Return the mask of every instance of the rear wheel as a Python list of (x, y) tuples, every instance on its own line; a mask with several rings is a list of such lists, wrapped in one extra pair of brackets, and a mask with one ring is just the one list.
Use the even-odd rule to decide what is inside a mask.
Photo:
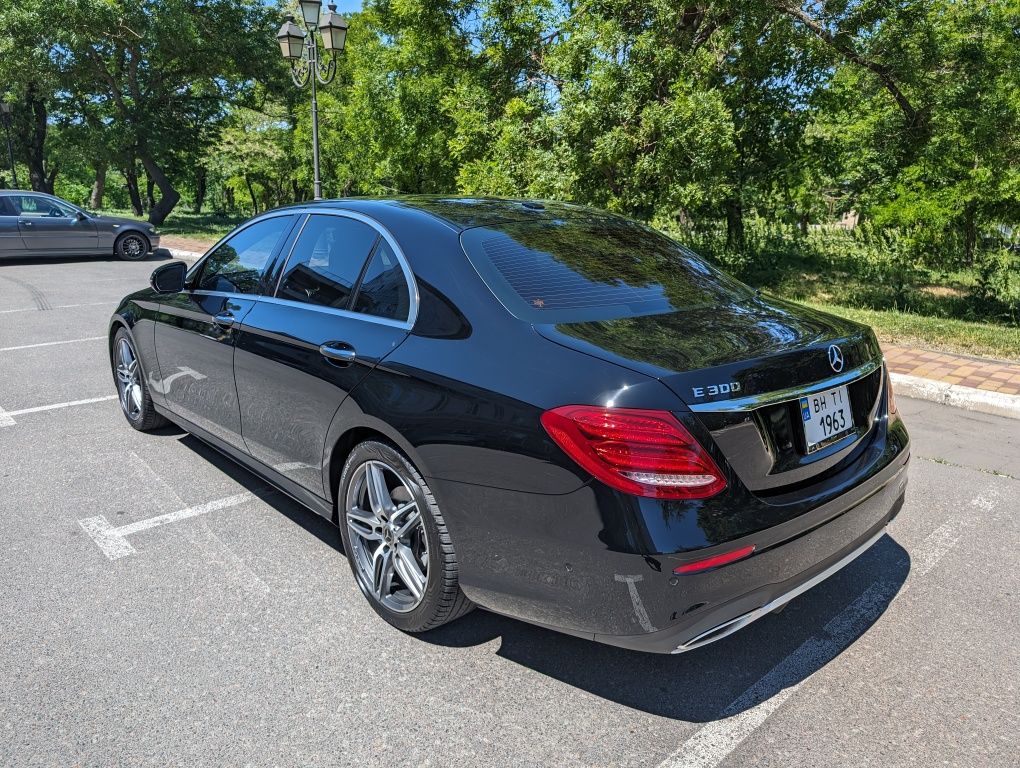
[(339, 521), (345, 550), (357, 583), (376, 612), (392, 625), (405, 632), (419, 632), (434, 628), (464, 615), (474, 607), (459, 588), (456, 556), (443, 517), (428, 486), (412, 464), (390, 444), (367, 440), (355, 447), (344, 466), (338, 488)]
[(118, 390), (118, 396), (122, 411), (133, 428), (144, 431), (163, 426), (168, 423), (166, 419), (155, 411), (142, 372), (137, 352), (127, 331), (122, 328), (116, 334), (111, 351), (111, 361)]
[(150, 250), (150, 244), (147, 238), (140, 233), (132, 231), (124, 233), (116, 240), (114, 249), (117, 256), (123, 260), (134, 261), (144, 259), (148, 254)]

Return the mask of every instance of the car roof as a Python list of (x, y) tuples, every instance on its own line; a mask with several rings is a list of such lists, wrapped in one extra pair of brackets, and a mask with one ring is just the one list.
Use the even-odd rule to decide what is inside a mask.
[(425, 215), (441, 221), (456, 231), (508, 221), (547, 220), (560, 220), (590, 217), (594, 213), (605, 214), (583, 206), (545, 200), (484, 197), (467, 197), (428, 195), (411, 195), (386, 198), (358, 197), (322, 200), (291, 206), (300, 208), (317, 207), (351, 210), (380, 219), (401, 215)]

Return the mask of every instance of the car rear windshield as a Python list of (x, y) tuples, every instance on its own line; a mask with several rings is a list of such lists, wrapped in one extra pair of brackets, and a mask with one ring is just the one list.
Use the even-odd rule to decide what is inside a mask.
[(465, 253), (489, 288), (514, 316), (533, 323), (571, 323), (668, 313), (747, 299), (752, 290), (712, 267), (687, 248), (645, 225), (619, 217), (595, 215), (582, 219), (509, 222), (466, 230), (461, 237)]

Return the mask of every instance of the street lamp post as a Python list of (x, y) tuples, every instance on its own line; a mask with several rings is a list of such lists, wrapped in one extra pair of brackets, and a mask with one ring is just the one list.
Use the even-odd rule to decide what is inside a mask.
[[(283, 57), (290, 62), (292, 80), (300, 89), (310, 82), (311, 88), (311, 107), (314, 181), (314, 199), (321, 199), (317, 99), (317, 82), (325, 85), (332, 82), (336, 74), (336, 56), (344, 50), (348, 25), (348, 21), (337, 13), (335, 4), (329, 4), (327, 13), (321, 15), (321, 0), (298, 0), (305, 29), (298, 25), (292, 15), (288, 15), (277, 36)], [(330, 53), (328, 62), (324, 64), (319, 58), (319, 46), (316, 34), (316, 27), (321, 35), (323, 48)]]
[(18, 184), (16, 172), (16, 167), (14, 159), (13, 148), (10, 130), (12, 105), (8, 102), (4, 101), (0, 101), (0, 121), (2, 121), (5, 131), (10, 165), (13, 179), (13, 188), (18, 189)]

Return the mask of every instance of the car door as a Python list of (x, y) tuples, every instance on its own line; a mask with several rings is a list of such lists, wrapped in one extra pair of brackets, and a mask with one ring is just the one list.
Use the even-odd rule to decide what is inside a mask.
[(23, 254), (24, 248), (18, 225), (18, 214), (6, 195), (0, 195), (0, 258)]
[(266, 271), (284, 242), (297, 217), (293, 213), (257, 219), (231, 234), (191, 270), (184, 291), (161, 299), (156, 318), (155, 347), (160, 379), (150, 384), (156, 398), (162, 397), (166, 408), (226, 444), (244, 451), (241, 435), (239, 407), (233, 372), (234, 346), (240, 325), (254, 305), (261, 290)]
[(280, 273), (275, 296), (261, 298), (240, 326), (235, 356), (235, 378), (241, 405), (242, 434), (252, 456), (319, 497), (325, 496), (322, 478), (323, 446), (332, 419), (344, 398), (390, 352), (406, 338), (414, 318), (417, 296), (411, 274), (396, 242), (367, 219), (344, 211), (332, 215), (315, 213), (308, 217)]
[(19, 213), (18, 228), (26, 250), (30, 252), (43, 252), (83, 254), (95, 252), (98, 247), (97, 229), (94, 222), (69, 205), (57, 199), (42, 195), (12, 195), (8, 199)]

